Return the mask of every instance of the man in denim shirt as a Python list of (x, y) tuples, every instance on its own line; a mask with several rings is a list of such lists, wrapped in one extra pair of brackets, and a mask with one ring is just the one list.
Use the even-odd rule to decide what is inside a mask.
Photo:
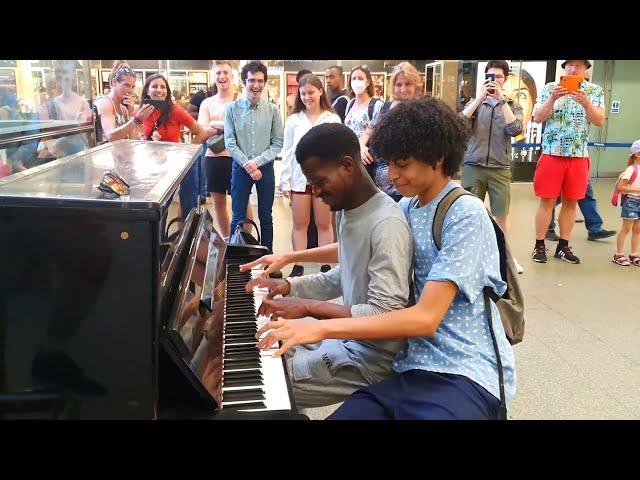
[[(483, 287), (490, 287), (498, 296), (504, 293), (507, 284), (501, 279), (498, 248), (494, 228), (481, 201), (473, 196), (463, 196), (456, 201), (445, 216), (442, 234), (442, 248), (438, 251), (431, 235), (434, 214), (439, 201), (456, 185), (450, 178), (460, 167), (469, 133), (467, 124), (441, 101), (430, 97), (402, 103), (388, 113), (376, 128), (371, 147), (389, 162), (388, 175), (403, 196), (415, 198), (401, 200), (400, 204), (405, 210), (414, 238), (414, 291), (417, 302), (415, 306), (374, 316), (332, 319), (315, 322), (296, 320), (279, 320), (267, 323), (259, 332), (274, 329), (258, 344), (262, 348), (282, 339), (283, 344), (277, 353), (281, 354), (295, 345), (313, 343), (329, 338), (344, 339), (377, 339), (407, 338), (407, 344), (398, 354), (393, 364), (396, 376), (356, 391), (329, 419), (496, 419), (499, 415), (499, 384), (497, 363), (485, 310)], [(497, 307), (491, 302), (494, 330), (502, 362), (507, 406), (513, 400), (516, 387), (514, 354), (504, 332)]]
[(272, 212), (275, 190), (275, 180), (273, 162), (283, 145), (283, 127), (281, 118), (276, 106), (267, 101), (261, 100), (261, 94), (265, 87), (267, 76), (267, 67), (260, 62), (252, 61), (242, 67), (241, 80), (245, 84), (246, 94), (226, 107), (224, 115), (224, 131), (225, 145), (234, 160), (232, 168), (231, 187), (232, 210), (231, 233), (235, 231), (237, 225), (245, 216), (252, 187), (255, 182), (258, 198), (258, 213), (263, 243), (271, 252), (273, 245), (273, 225)]

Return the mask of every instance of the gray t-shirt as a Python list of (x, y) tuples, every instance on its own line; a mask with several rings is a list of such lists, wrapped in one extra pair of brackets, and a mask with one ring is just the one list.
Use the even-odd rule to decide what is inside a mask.
[[(352, 210), (336, 212), (336, 220), (340, 265), (325, 273), (290, 278), (291, 290), (290, 295), (309, 299), (330, 300), (342, 296), (344, 305), (350, 306), (352, 318), (373, 315), (406, 307), (409, 299), (411, 270), (413, 257), (413, 243), (411, 232), (402, 209), (387, 195), (380, 191), (363, 204)], [(390, 363), (396, 353), (404, 344), (406, 340), (382, 341), (362, 341), (345, 341), (345, 345), (355, 365), (361, 370), (376, 369), (390, 369)]]

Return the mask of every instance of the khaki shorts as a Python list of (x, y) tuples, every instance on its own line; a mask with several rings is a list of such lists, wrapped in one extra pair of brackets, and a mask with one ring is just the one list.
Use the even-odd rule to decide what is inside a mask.
[(491, 168), (468, 164), (464, 164), (461, 169), (461, 186), (474, 194), (484, 201), (487, 190), (489, 194), (490, 207), (491, 213), (495, 216), (507, 216), (509, 212), (510, 202), (511, 168)]

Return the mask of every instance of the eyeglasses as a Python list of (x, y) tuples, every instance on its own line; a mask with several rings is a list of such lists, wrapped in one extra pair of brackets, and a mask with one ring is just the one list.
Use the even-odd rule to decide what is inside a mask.
[(370, 71), (367, 65), (359, 65), (357, 66), (356, 66), (351, 69), (351, 73), (352, 73), (356, 70)]
[(114, 74), (114, 78), (118, 78), (122, 75), (126, 75), (136, 77), (136, 73), (135, 72), (132, 68), (127, 65), (124, 64), (118, 68), (115, 72)]

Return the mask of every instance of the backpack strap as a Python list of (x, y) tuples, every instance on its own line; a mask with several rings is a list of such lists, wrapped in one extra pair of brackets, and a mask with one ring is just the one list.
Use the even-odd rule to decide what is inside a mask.
[(442, 232), (445, 218), (448, 211), (452, 204), (460, 197), (466, 195), (474, 195), (459, 186), (450, 190), (440, 201), (437, 206), (432, 225), (432, 236), (437, 250), (440, 251), (442, 244)]
[(355, 101), (355, 97), (349, 100), (345, 109), (345, 119), (346, 117), (353, 105)]
[(504, 391), (504, 380), (503, 369), (497, 341), (493, 327), (493, 318), (490, 303), (491, 292), (494, 291), (489, 287), (483, 287), (484, 296), (485, 312), (487, 317), (490, 333), (491, 336), (497, 363), (500, 397), (499, 401), (498, 420), (507, 420), (506, 397)]
[(349, 97), (343, 94), (336, 98), (332, 103), (332, 107), (336, 108), (335, 107), (335, 106), (340, 99), (344, 98), (348, 100), (349, 102)]
[(380, 115), (383, 115), (387, 113), (390, 109), (393, 102), (391, 101), (386, 101), (381, 108)]
[(372, 97), (369, 102), (368, 107), (368, 114), (370, 122), (373, 118), (373, 115), (376, 103), (380, 101), (381, 100), (375, 97)]

